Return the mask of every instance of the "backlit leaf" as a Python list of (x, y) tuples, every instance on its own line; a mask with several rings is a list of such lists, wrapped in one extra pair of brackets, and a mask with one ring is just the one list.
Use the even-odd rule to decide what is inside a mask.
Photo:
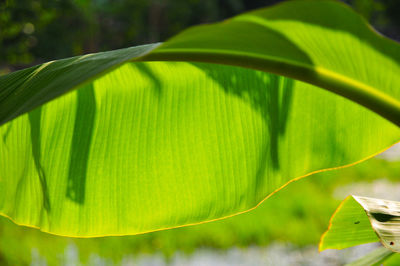
[(192, 28), (164, 43), (136, 47), (55, 61), (0, 77), (0, 212), (17, 223), (37, 227), (44, 231), (62, 235), (88, 237), (93, 236), (135, 234), (209, 221), (237, 214), (253, 208), (264, 199), (294, 180), (319, 171), (353, 164), (379, 153), (400, 139), (400, 131), (394, 124), (399, 124), (400, 46), (374, 33), (359, 16), (343, 5), (330, 1), (291, 1), (284, 4), (242, 15), (222, 23)]

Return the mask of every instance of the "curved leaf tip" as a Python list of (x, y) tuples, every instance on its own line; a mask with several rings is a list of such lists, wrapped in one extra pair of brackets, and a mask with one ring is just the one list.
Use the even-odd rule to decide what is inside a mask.
[(341, 204), (332, 216), (329, 227), (322, 237), (319, 246), (321, 251), (329, 248), (340, 249), (366, 243), (380, 241), (385, 247), (394, 252), (400, 252), (400, 236), (399, 232), (400, 224), (400, 202), (357, 196), (348, 196)]

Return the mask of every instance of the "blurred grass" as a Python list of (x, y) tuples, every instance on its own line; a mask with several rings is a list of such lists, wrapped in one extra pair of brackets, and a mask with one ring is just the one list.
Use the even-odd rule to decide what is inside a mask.
[(396, 181), (397, 175), (400, 171), (400, 162), (390, 162), (382, 159), (374, 158), (353, 167), (314, 175), (293, 183), (267, 200), (253, 211), (224, 220), (198, 225), (134, 236), (81, 239), (67, 238), (46, 234), (35, 229), (17, 226), (4, 217), (0, 217), (0, 265), (22, 265), (30, 263), (33, 250), (37, 250), (41, 257), (45, 257), (49, 265), (59, 264), (67, 246), (72, 243), (77, 246), (81, 262), (87, 262), (91, 254), (97, 254), (104, 258), (109, 258), (116, 262), (120, 261), (125, 254), (145, 254), (162, 253), (167, 260), (177, 251), (192, 253), (197, 248), (203, 247), (219, 249), (227, 249), (234, 246), (241, 247), (247, 247), (253, 245), (265, 246), (274, 241), (290, 242), (297, 246), (314, 245), (318, 243), (320, 236), (326, 229), (331, 215), (341, 201), (332, 197), (334, 189), (356, 182), (370, 182), (384, 177), (390, 181)]

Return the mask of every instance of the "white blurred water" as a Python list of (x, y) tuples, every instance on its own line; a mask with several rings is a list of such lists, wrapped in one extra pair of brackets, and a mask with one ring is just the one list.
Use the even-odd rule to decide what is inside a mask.
[(389, 149), (376, 157), (381, 158), (390, 161), (399, 161), (400, 159), (400, 143), (397, 143), (397, 144), (393, 146)]
[(281, 265), (293, 265), (316, 266), (323, 265), (330, 266), (343, 265), (360, 257), (376, 248), (381, 244), (376, 243), (364, 245), (348, 249), (344, 251), (328, 250), (318, 254), (316, 245), (300, 249), (289, 244), (279, 243), (273, 243), (267, 247), (259, 247), (253, 246), (245, 249), (233, 248), (225, 252), (206, 249), (201, 249), (191, 256), (187, 256), (180, 253), (175, 254), (169, 264), (160, 260), (160, 257), (146, 258), (139, 257), (125, 262), (121, 265), (128, 266), (138, 265), (149, 266), (163, 265), (180, 266), (208, 266), (212, 265), (221, 266), (272, 265), (270, 266)]
[[(233, 248), (226, 251), (221, 251), (203, 248), (197, 250), (193, 255), (186, 255), (179, 252), (175, 253), (169, 261), (166, 261), (161, 254), (143, 255), (136, 256), (128, 255), (123, 258), (120, 262), (115, 264), (111, 259), (101, 257), (96, 254), (91, 255), (86, 265), (93, 266), (107, 266), (111, 265), (132, 266), (213, 266), (245, 266), (249, 265), (256, 266), (260, 265), (267, 266), (276, 266), (274, 265), (290, 266), (294, 265), (299, 266), (317, 266), (321, 265), (328, 266), (334, 266), (343, 265), (359, 258), (380, 246), (379, 243), (366, 244), (340, 251), (336, 250), (328, 250), (318, 253), (317, 246), (311, 246), (299, 249), (299, 248), (289, 244), (275, 242), (266, 247), (251, 246), (245, 249)], [(72, 242), (65, 250), (64, 254), (60, 257), (60, 261), (59, 265), (72, 266), (82, 265), (79, 259), (78, 249)], [(46, 260), (37, 253), (37, 251), (32, 250), (32, 266), (42, 266), (47, 265)]]

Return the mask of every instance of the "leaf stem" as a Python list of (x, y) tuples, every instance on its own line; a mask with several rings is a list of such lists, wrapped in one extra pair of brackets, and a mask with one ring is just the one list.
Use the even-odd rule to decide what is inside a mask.
[(135, 59), (135, 61), (190, 61), (231, 65), (259, 70), (285, 76), (312, 84), (344, 97), (369, 109), (400, 127), (400, 102), (388, 95), (366, 84), (326, 69), (283, 59), (270, 56), (261, 56), (257, 54), (238, 52), (227, 50), (221, 50), (213, 49), (212, 51), (201, 49), (178, 49), (180, 50), (162, 48), (161, 47), (142, 57)]

